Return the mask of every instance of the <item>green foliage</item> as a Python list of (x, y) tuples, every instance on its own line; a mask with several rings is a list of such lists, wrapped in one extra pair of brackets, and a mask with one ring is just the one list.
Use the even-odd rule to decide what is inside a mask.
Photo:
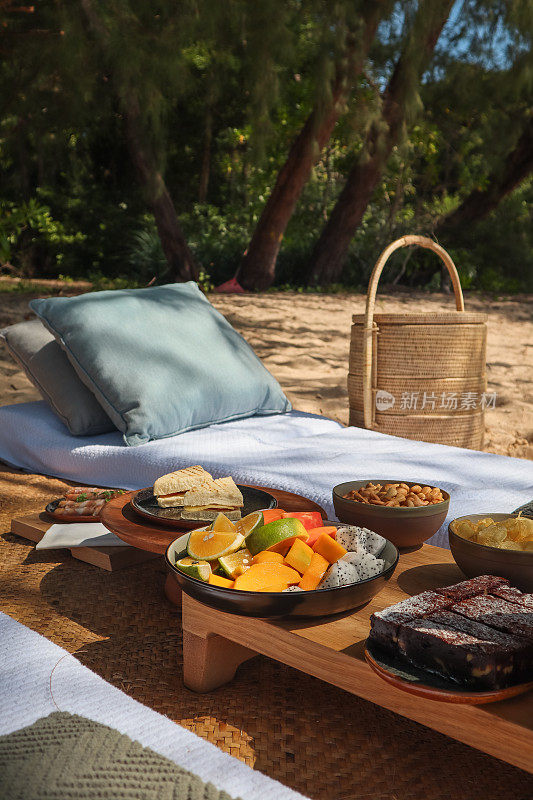
[[(124, 109), (133, 94), (139, 107), (145, 139), (154, 150), (191, 249), (202, 266), (201, 284), (207, 288), (234, 276), (289, 149), (313, 107), (321, 110), (329, 97), (336, 64), (346, 58), (348, 41), (361, 35), (361, 1), (293, 0), (222, 4), (208, 0), (150, 4), (142, 0), (90, 0), (97, 24), (90, 25), (81, 5), (41, 3), (30, 13), (9, 12), (1, 37), (7, 56), (0, 65), (0, 260), (27, 278), (66, 276), (90, 278), (99, 289), (168, 281), (168, 268), (152, 216), (130, 160), (124, 131)], [(354, 288), (364, 288), (379, 251), (391, 240), (409, 231), (433, 235), (440, 221), (476, 188), (482, 188), (515, 144), (531, 109), (533, 16), (531, 0), (467, 0), (455, 9), (430, 67), (412, 101), (409, 130), (393, 153), (350, 247), (342, 284)], [(393, 3), (332, 136), (306, 186), (287, 229), (278, 260), (277, 287), (306, 284), (310, 254), (381, 103), (379, 95), (407, 38), (414, 67), (417, 58), (416, 31), (409, 37), (409, 26), (418, 5), (414, 0)], [(443, 242), (455, 259), (465, 288), (508, 292), (533, 288), (533, 186), (528, 180), (501, 203), (489, 218)], [(391, 262), (388, 280), (393, 281), (402, 270), (402, 284), (437, 288), (439, 279), (433, 256), (398, 257)]]
[(40, 203), (36, 198), (32, 198), (18, 206), (12, 202), (0, 200), (0, 265), (10, 265), (31, 275), (40, 257), (44, 260), (54, 257), (56, 268), (59, 268), (69, 247), (86, 239), (81, 232), (69, 232), (65, 225), (53, 217), (49, 207)]

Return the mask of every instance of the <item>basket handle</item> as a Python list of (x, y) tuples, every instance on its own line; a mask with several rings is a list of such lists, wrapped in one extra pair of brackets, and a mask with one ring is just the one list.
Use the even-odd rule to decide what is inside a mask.
[(464, 313), (464, 301), (458, 273), (452, 259), (445, 249), (429, 238), (417, 235), (407, 235), (390, 244), (380, 255), (375, 265), (370, 278), (367, 294), (363, 339), (363, 406), (364, 424), (366, 428), (371, 428), (374, 415), (371, 380), (372, 373), (373, 343), (372, 333), (374, 312), (377, 288), (381, 274), (391, 254), (400, 248), (415, 245), (431, 250), (438, 255), (448, 270), (453, 286), (457, 310)]

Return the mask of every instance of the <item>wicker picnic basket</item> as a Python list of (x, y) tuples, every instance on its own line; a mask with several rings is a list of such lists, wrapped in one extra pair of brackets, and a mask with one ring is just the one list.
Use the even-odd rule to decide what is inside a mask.
[[(482, 449), (484, 432), (484, 407), (486, 403), (486, 314), (466, 313), (459, 277), (452, 259), (443, 248), (430, 239), (411, 234), (395, 241), (382, 252), (373, 270), (368, 287), (365, 315), (353, 315), (348, 382), (350, 415), (349, 424), (407, 438), (477, 449)], [(383, 269), (390, 255), (398, 248), (416, 245), (433, 251), (441, 258), (451, 277), (457, 310), (443, 313), (414, 313), (374, 314), (377, 285)]]

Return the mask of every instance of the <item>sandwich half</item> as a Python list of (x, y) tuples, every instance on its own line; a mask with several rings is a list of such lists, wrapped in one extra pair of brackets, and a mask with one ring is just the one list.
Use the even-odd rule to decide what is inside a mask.
[(173, 507), (182, 507), (184, 504), (185, 493), (194, 488), (207, 482), (212, 483), (213, 479), (211, 475), (199, 465), (195, 465), (190, 467), (167, 474), (157, 479), (154, 484), (153, 491), (159, 506), (164, 508)]
[(210, 521), (215, 519), (218, 513), (222, 512), (231, 520), (237, 520), (241, 518), (241, 509), (244, 504), (242, 494), (231, 477), (226, 477), (207, 482), (186, 492), (184, 499), (184, 505), (181, 518), (188, 520)]

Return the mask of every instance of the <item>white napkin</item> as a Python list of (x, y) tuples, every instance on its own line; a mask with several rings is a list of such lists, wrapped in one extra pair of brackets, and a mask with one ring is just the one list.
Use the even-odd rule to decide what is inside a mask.
[(48, 549), (77, 547), (118, 546), (130, 546), (110, 531), (101, 523), (64, 523), (62, 524), (54, 524), (48, 529), (43, 537), (36, 545), (36, 549)]

